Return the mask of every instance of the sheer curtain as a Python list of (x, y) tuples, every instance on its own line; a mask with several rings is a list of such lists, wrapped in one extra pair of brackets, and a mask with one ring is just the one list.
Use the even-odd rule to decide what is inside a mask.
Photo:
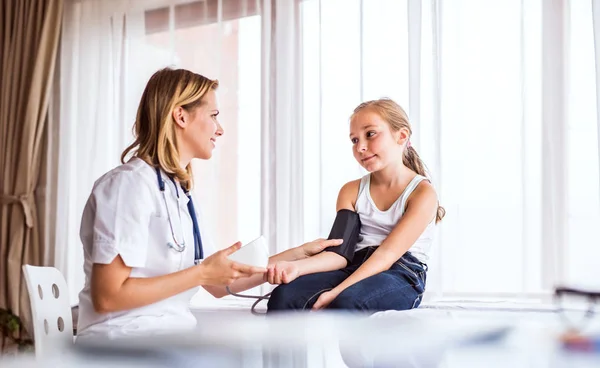
[[(406, 108), (414, 128), (414, 145), (427, 165), (447, 215), (440, 226), (430, 265), (429, 296), (472, 297), (545, 297), (559, 283), (578, 284), (600, 279), (597, 267), (591, 265), (600, 254), (594, 245), (599, 241), (598, 129), (597, 125), (594, 35), (591, 1), (490, 0), (420, 1), (305, 0), (302, 5), (304, 112), (304, 173), (305, 233), (308, 237), (326, 232), (333, 219), (337, 193), (343, 184), (364, 174), (353, 159), (348, 135), (348, 117), (360, 101), (388, 96)], [(596, 20), (599, 5), (594, 1)]]
[[(245, 243), (263, 234), (267, 238), (272, 254), (300, 243), (302, 222), (301, 187), (301, 126), (298, 101), (300, 81), (298, 54), (298, 1), (169, 0), (123, 1), (72, 0), (68, 2), (61, 56), (61, 109), (57, 218), (61, 218), (56, 234), (55, 264), (66, 275), (74, 303), (83, 284), (81, 246), (78, 235), (81, 213), (94, 181), (102, 174), (118, 164), (120, 153), (132, 139), (131, 131), (138, 102), (146, 82), (154, 71), (167, 66), (184, 68), (219, 80), (220, 119), (225, 131), (211, 161), (193, 161), (196, 199), (208, 229), (205, 241), (213, 242), (218, 250), (239, 240)], [(206, 293), (200, 292), (193, 304), (206, 302)]]
[[(262, 214), (261, 218), (262, 233), (268, 238), (271, 255), (301, 244), (304, 240), (303, 228), (304, 224), (303, 187), (304, 183), (303, 160), (303, 125), (307, 119), (302, 114), (302, 69), (300, 49), (301, 34), (300, 11), (300, 0), (269, 0), (263, 2), (262, 17), (262, 35), (263, 39), (262, 58), (262, 156)], [(261, 291), (267, 291), (272, 287), (265, 285)]]
[(429, 1), (407, 0), (268, 0), (183, 0), (117, 1), (72, 0), (67, 2), (61, 53), (61, 94), (56, 246), (56, 263), (66, 275), (75, 298), (83, 282), (79, 222), (84, 202), (97, 176), (118, 164), (119, 153), (131, 139), (131, 128), (140, 94), (151, 73), (164, 66), (184, 67), (220, 80), (221, 119), (226, 131), (212, 160), (194, 163), (197, 196), (217, 248), (266, 235), (272, 254), (313, 238), (326, 236), (334, 219), (336, 196), (343, 183), (366, 174), (353, 159), (348, 134), (349, 115), (360, 101), (386, 96), (397, 100), (408, 112), (414, 128), (413, 143), (427, 165), (447, 215), (440, 226), (430, 265), (428, 291), (431, 297), (545, 297), (557, 283), (577, 284), (600, 279), (594, 260), (598, 258), (600, 199), (598, 84), (598, 1), (484, 0)]
[(72, 303), (77, 303), (77, 294), (83, 286), (83, 254), (78, 235), (82, 211), (93, 184), (102, 174), (119, 164), (120, 153), (131, 139), (131, 127), (135, 117), (131, 103), (141, 93), (127, 77), (134, 69), (138, 73), (150, 71), (151, 61), (142, 64), (137, 60), (128, 59), (132, 52), (126, 45), (144, 28), (142, 13), (128, 15), (126, 4), (118, 1), (102, 1), (83, 0), (66, 2), (61, 45), (60, 94), (60, 116), (58, 129), (57, 200), (54, 216), (56, 220), (54, 263), (64, 274), (70, 289)]

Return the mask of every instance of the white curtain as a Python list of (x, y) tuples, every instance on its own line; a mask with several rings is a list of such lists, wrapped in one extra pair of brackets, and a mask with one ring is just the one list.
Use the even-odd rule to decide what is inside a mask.
[(77, 295), (83, 284), (83, 256), (78, 234), (81, 214), (94, 182), (103, 173), (118, 165), (121, 151), (131, 140), (131, 127), (134, 120), (132, 101), (139, 97), (139, 91), (131, 88), (130, 79), (125, 78), (135, 67), (137, 71), (143, 68), (138, 60), (131, 61), (128, 57), (131, 51), (126, 46), (126, 40), (133, 40), (143, 29), (143, 18), (138, 14), (126, 14), (126, 3), (115, 1), (102, 1), (83, 0), (66, 2), (61, 47), (61, 58), (60, 82), (61, 90), (57, 177), (57, 201), (55, 211), (56, 225), (54, 263), (64, 274), (70, 289), (72, 303), (77, 303)]
[[(595, 79), (596, 115), (596, 141), (598, 165), (600, 166), (600, 0), (592, 0), (592, 13), (593, 21), (594, 43), (594, 61)], [(600, 183), (600, 167), (598, 171), (598, 183)], [(598, 191), (600, 191), (600, 184), (598, 187)]]
[[(598, 58), (594, 54), (592, 1), (490, 0), (423, 1), (305, 0), (302, 5), (304, 113), (304, 202), (305, 234), (309, 237), (328, 231), (334, 215), (335, 198), (342, 184), (363, 174), (353, 159), (347, 135), (349, 114), (360, 101), (388, 96), (396, 100), (408, 111), (414, 130), (414, 145), (427, 165), (447, 216), (438, 228), (438, 236), (429, 266), (428, 297), (548, 297), (554, 285), (591, 283), (600, 278), (592, 259), (599, 259), (596, 245), (600, 239), (597, 223), (600, 219), (597, 107), (597, 82), (593, 77)], [(594, 1), (596, 23), (599, 5)]]
[[(219, 96), (221, 110), (220, 119), (225, 131), (211, 161), (193, 161), (197, 201), (207, 227), (206, 241), (213, 242), (216, 248), (224, 248), (239, 240), (246, 243), (262, 234), (266, 236), (272, 252), (277, 252), (302, 242), (301, 172), (301, 121), (298, 102), (300, 81), (298, 53), (298, 2), (278, 1), (263, 2), (256, 0), (234, 1), (225, 0), (203, 1), (181, 0), (124, 1), (72, 0), (67, 3), (61, 53), (61, 99), (58, 152), (57, 206), (49, 212), (57, 220), (54, 263), (66, 276), (74, 303), (83, 284), (82, 251), (78, 234), (82, 210), (95, 180), (105, 172), (119, 164), (120, 153), (132, 140), (131, 132), (139, 99), (146, 82), (154, 71), (167, 66), (185, 68), (220, 81)], [(201, 305), (209, 297), (202, 291), (193, 302)]]
[(187, 68), (220, 81), (221, 120), (226, 130), (211, 161), (194, 163), (197, 196), (217, 249), (265, 234), (272, 254), (314, 238), (327, 236), (335, 214), (335, 199), (342, 184), (366, 174), (352, 158), (347, 119), (360, 101), (386, 96), (397, 100), (408, 112), (414, 128), (414, 145), (429, 168), (447, 216), (441, 224), (429, 267), (428, 296), (472, 297), (546, 296), (557, 283), (580, 283), (600, 279), (595, 263), (600, 235), (600, 198), (598, 84), (598, 2), (594, 0), (511, 0), (499, 2), (492, 0), (336, 0), (202, 1), (186, 0), (118, 1), (73, 0), (67, 3), (61, 51), (61, 104), (58, 131), (58, 164), (56, 210), (49, 213), (57, 219), (55, 262), (68, 279), (74, 299), (83, 282), (79, 222), (83, 205), (96, 178), (118, 164), (119, 153), (131, 141), (131, 128), (142, 89), (151, 72), (168, 65)]
[(303, 222), (304, 218), (303, 199), (303, 132), (300, 43), (300, 0), (269, 0), (263, 2), (262, 17), (262, 127), (263, 146), (262, 153), (262, 233), (267, 237), (272, 255), (303, 243)]

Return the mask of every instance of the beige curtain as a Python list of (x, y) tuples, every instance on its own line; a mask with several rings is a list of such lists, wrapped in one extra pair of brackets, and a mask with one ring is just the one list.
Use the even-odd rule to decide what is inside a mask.
[(1, 2), (0, 9), (0, 216), (0, 308), (9, 309), (23, 320), (26, 327), (30, 325), (31, 316), (25, 283), (21, 270), (22, 264), (42, 265), (44, 253), (42, 227), (43, 216), (39, 216), (39, 200), (45, 198), (45, 193), (38, 192), (46, 144), (46, 124), (48, 117), (48, 109), (61, 27), (63, 0), (12, 0)]

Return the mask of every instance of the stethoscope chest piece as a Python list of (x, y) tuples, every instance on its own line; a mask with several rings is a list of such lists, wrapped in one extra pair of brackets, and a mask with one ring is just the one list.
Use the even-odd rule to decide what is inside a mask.
[(176, 251), (177, 252), (181, 253), (181, 252), (185, 251), (185, 245), (183, 246), (175, 244), (171, 242), (167, 242), (167, 247), (172, 249)]

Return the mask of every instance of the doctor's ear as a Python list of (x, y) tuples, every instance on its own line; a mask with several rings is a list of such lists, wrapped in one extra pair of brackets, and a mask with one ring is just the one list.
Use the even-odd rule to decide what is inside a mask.
[(179, 106), (174, 109), (172, 114), (174, 122), (183, 129), (186, 125), (187, 115), (185, 109), (182, 108), (184, 107)]

